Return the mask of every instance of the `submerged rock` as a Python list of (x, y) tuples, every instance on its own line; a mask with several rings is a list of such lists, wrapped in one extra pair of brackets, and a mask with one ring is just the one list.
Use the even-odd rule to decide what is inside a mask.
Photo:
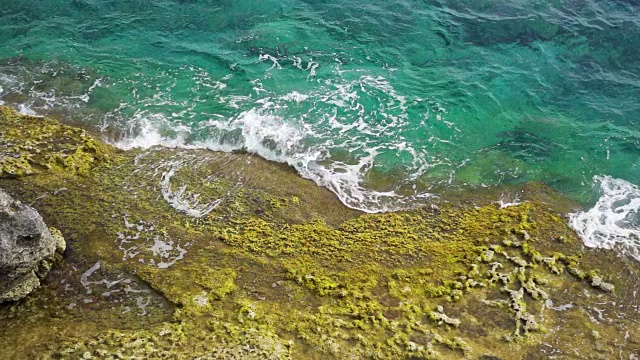
[(26, 296), (40, 285), (40, 279), (48, 273), (57, 251), (63, 251), (65, 247), (65, 242), (58, 230), (48, 228), (37, 211), (15, 199), (0, 189), (0, 302), (11, 301), (16, 301)]

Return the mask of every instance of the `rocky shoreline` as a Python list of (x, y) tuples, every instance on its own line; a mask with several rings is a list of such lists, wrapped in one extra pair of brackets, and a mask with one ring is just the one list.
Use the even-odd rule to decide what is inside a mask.
[(523, 203), (505, 208), (495, 204), (490, 195), (456, 201), (442, 201), (414, 211), (369, 215), (346, 208), (327, 190), (297, 176), (290, 168), (249, 155), (162, 148), (122, 152), (78, 129), (65, 126), (53, 120), (16, 114), (8, 107), (0, 107), (0, 188), (38, 210), (48, 225), (59, 228), (69, 248), (44, 279), (41, 287), (22, 300), (0, 304), (0, 358), (191, 359), (227, 358), (252, 359), (344, 359), (451, 359), (618, 358), (631, 359), (640, 355), (638, 281), (637, 265), (611, 251), (586, 250), (561, 214), (563, 200), (551, 190), (535, 183), (517, 190)]

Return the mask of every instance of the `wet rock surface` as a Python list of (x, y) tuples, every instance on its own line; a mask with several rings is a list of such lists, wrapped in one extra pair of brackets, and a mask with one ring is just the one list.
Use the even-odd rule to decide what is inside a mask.
[[(447, 201), (411, 211), (382, 214), (364, 214), (345, 208), (329, 191), (299, 177), (290, 168), (248, 155), (159, 148), (121, 153), (80, 132), (58, 127), (51, 131), (68, 135), (64, 148), (91, 142), (99, 155), (68, 157), (68, 150), (59, 151), (65, 166), (37, 167), (40, 171), (16, 176), (17, 172), (0, 174), (0, 185), (36, 207), (49, 224), (60, 227), (71, 249), (64, 261), (50, 272), (45, 286), (21, 302), (0, 305), (0, 344), (0, 359), (44, 358), (147, 359), (216, 359), (438, 359), (635, 358), (640, 348), (638, 264), (611, 251), (585, 249), (560, 212), (554, 211), (554, 193), (536, 184), (517, 190), (517, 203), (505, 207), (492, 192), (484, 199), (477, 191), (472, 201)], [(37, 119), (12, 115), (11, 128), (26, 127), (10, 136), (36, 132)], [(36, 156), (20, 156), (47, 164), (49, 157), (41, 152)], [(0, 134), (8, 138), (7, 123), (0, 121)], [(46, 134), (39, 138), (56, 139)]]
[(0, 302), (21, 300), (40, 285), (40, 279), (46, 275), (52, 266), (56, 252), (62, 252), (65, 247), (65, 242), (59, 231), (54, 229), (50, 230), (36, 210), (11, 197), (4, 190), (0, 189)]

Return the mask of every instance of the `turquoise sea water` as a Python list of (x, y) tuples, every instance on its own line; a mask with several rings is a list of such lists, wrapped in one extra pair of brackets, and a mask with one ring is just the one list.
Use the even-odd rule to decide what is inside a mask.
[(595, 175), (604, 175), (632, 183), (640, 183), (640, 5), (639, 1), (511, 0), (414, 0), (249, 0), (235, 1), (189, 0), (0, 0), (0, 100), (27, 112), (56, 116), (97, 129), (121, 147), (164, 145), (205, 147), (223, 151), (247, 150), (271, 160), (290, 163), (301, 175), (333, 190), (347, 205), (370, 211), (401, 207), (446, 187), (473, 187), (541, 180), (581, 203), (595, 202), (592, 189)]

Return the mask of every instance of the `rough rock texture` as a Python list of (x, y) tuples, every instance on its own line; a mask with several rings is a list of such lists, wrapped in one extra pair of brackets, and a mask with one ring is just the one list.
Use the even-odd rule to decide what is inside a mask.
[[(0, 187), (35, 207), (49, 224), (59, 227), (73, 251), (48, 274), (46, 284), (22, 302), (0, 304), (0, 359), (357, 359), (636, 359), (640, 354), (640, 270), (636, 261), (618, 256), (615, 251), (586, 249), (562, 216), (563, 198), (541, 184), (490, 190), (469, 189), (472, 195), (447, 193), (442, 200), (414, 210), (382, 214), (363, 214), (345, 207), (328, 190), (298, 176), (292, 169), (243, 153), (232, 154), (190, 149), (157, 148), (120, 152), (83, 131), (58, 124), (53, 120), (20, 115), (0, 106)], [(517, 198), (522, 204), (504, 207), (496, 200)]]
[(36, 210), (14, 199), (5, 192), (0, 189), (0, 302), (19, 300), (27, 295), (40, 285), (40, 280), (48, 271), (57, 251), (62, 251), (65, 247), (65, 242), (58, 230), (48, 228)]

